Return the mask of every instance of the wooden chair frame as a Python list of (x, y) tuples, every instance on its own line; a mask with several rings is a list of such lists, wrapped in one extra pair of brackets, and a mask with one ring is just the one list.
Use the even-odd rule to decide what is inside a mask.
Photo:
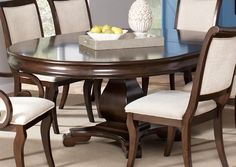
[[(220, 38), (231, 37), (236, 36), (236, 29), (221, 29), (217, 27), (211, 28), (204, 41), (199, 60), (197, 67), (196, 75), (194, 81), (189, 103), (186, 111), (184, 115), (182, 120), (169, 119), (165, 118), (152, 116), (144, 115), (133, 113), (128, 113), (127, 122), (129, 133), (129, 137), (130, 142), (129, 149), (129, 156), (128, 160), (127, 167), (133, 166), (137, 150), (137, 146), (139, 141), (139, 136), (137, 132), (138, 121), (146, 122), (168, 126), (167, 145), (164, 155), (167, 156), (169, 155), (172, 147), (175, 135), (175, 129), (178, 128), (182, 131), (182, 146), (184, 163), (185, 167), (192, 167), (191, 150), (190, 144), (191, 142), (191, 126), (213, 119), (214, 121), (214, 132), (216, 143), (217, 150), (222, 164), (225, 167), (229, 167), (226, 157), (224, 149), (222, 133), (222, 111), (229, 97), (232, 86), (232, 81), (231, 86), (221, 91), (209, 94), (201, 95), (200, 94), (205, 65), (207, 56), (205, 56), (209, 50), (210, 44), (213, 38)], [(214, 109), (204, 114), (198, 116), (194, 116), (197, 108), (198, 102), (213, 99), (217, 103), (217, 107)]]

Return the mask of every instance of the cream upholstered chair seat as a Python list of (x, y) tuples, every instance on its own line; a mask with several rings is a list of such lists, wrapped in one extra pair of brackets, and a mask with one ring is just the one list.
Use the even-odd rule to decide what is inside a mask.
[(180, 90), (184, 91), (189, 92), (192, 90), (193, 82), (189, 82), (188, 84), (184, 85), (184, 87)]
[[(46, 99), (35, 97), (10, 97), (10, 100), (12, 104), (13, 109), (13, 113), (11, 122), (9, 123), (19, 125), (24, 125), (36, 118), (52, 109), (55, 105), (53, 102)], [(7, 113), (6, 112), (5, 106), (1, 98), (0, 103), (0, 111), (1, 115), (0, 119), (0, 123), (4, 121)]]
[[(186, 111), (190, 98), (190, 92), (178, 91), (167, 90), (163, 90), (157, 92), (141, 98), (129, 104), (125, 107), (126, 112), (130, 112), (140, 114), (153, 116), (166, 118), (173, 119), (182, 120), (183, 115)], [(199, 102), (198, 105), (195, 115), (199, 115), (216, 108), (216, 104), (213, 100), (209, 100), (207, 101)]]

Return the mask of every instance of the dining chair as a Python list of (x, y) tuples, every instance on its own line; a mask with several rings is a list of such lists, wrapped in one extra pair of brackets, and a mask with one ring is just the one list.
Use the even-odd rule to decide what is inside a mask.
[[(35, 0), (27, 0), (19, 1), (15, 0), (11, 1), (0, 2), (0, 17), (4, 35), (5, 42), (7, 49), (11, 45), (19, 42), (31, 39), (39, 38), (43, 37), (43, 33), (41, 19), (39, 13), (38, 7)], [(69, 84), (78, 81), (77, 79), (50, 76), (42, 75), (36, 75), (42, 83), (45, 88), (46, 86), (46, 95), (45, 93), (46, 98), (51, 100), (56, 103), (58, 92), (58, 87), (63, 85), (63, 93), (62, 98), (67, 96), (68, 92)], [(20, 77), (14, 76), (15, 88), (15, 94), (21, 90), (22, 83), (35, 84), (30, 80), (26, 77)], [(56, 106), (52, 115), (53, 117), (53, 128), (55, 133), (57, 134), (61, 133), (59, 131), (57, 117)]]
[[(56, 105), (51, 101), (43, 98), (44, 92), (42, 84), (38, 78), (33, 75), (25, 73), (19, 73), (18, 75), (32, 79), (32, 80), (37, 86), (39, 90), (39, 97), (28, 97), (32, 95), (27, 91), (18, 92), (19, 96), (26, 95), (23, 97), (10, 97), (2, 90), (0, 90), (0, 131), (12, 132), (16, 133), (13, 146), (13, 150), (15, 159), (16, 167), (25, 167), (24, 158), (24, 145), (26, 141), (27, 135), (27, 129), (28, 129), (36, 124), (41, 121), (41, 134), (42, 142), (48, 164), (50, 167), (54, 167), (54, 161), (52, 156), (50, 140), (50, 129), (52, 121), (52, 110)], [(0, 77), (11, 77), (11, 75), (4, 73), (0, 73)]]
[[(220, 9), (222, 1), (220, 0), (203, 1), (191, 0), (179, 0), (178, 3), (178, 10), (177, 12), (178, 14), (176, 18), (176, 26), (175, 24), (176, 29), (181, 30), (183, 29), (186, 30), (202, 31), (205, 32), (212, 26), (217, 24), (217, 21), (219, 17)], [(228, 103), (235, 106), (235, 127), (236, 125), (236, 79), (234, 79), (232, 90)], [(192, 83), (185, 85), (183, 89), (183, 90), (187, 91), (191, 91)], [(186, 78), (190, 78), (191, 76), (191, 71), (186, 73), (185, 74)], [(193, 17), (189, 14), (191, 14), (193, 13)], [(201, 11), (198, 10), (201, 9)], [(185, 14), (188, 13), (188, 15)], [(187, 7), (184, 6), (186, 5)]]
[[(92, 24), (90, 12), (88, 2), (87, 0), (48, 0), (49, 5), (52, 13), (53, 21), (56, 34), (56, 35), (72, 33), (77, 32), (85, 32), (90, 30), (92, 26)], [(88, 117), (90, 122), (94, 122), (94, 118), (92, 108), (92, 100), (93, 94), (92, 87), (93, 89), (94, 80), (87, 80), (87, 78), (84, 82), (83, 91), (86, 108)], [(59, 106), (60, 109), (63, 109), (64, 106), (66, 101), (66, 97), (65, 99), (64, 97)], [(98, 87), (99, 91), (94, 91), (100, 93), (100, 88), (102, 87)], [(101, 86), (101, 83), (99, 85)]]
[(216, 147), (223, 167), (228, 167), (229, 166), (225, 155), (222, 132), (222, 114), (224, 106), (229, 98), (236, 65), (236, 49), (234, 45), (236, 41), (236, 29), (221, 29), (216, 26), (210, 29), (205, 38), (203, 44), (198, 62), (191, 92), (189, 92), (178, 90), (161, 90), (149, 95), (145, 96), (130, 103), (125, 108), (127, 115), (127, 123), (129, 134), (129, 153), (127, 166), (129, 167), (133, 166), (139, 141), (138, 121), (147, 122), (161, 125), (168, 126), (168, 130), (167, 141), (170, 148), (166, 148), (164, 155), (169, 156), (172, 145), (168, 143), (173, 143), (174, 139), (174, 133), (177, 127), (181, 131), (182, 149), (184, 163), (185, 167), (192, 167), (191, 148), (191, 129), (194, 125), (214, 119), (214, 131)]
[[(180, 34), (181, 30), (198, 31), (207, 33), (208, 30), (213, 26), (217, 25), (218, 19), (219, 17), (222, 0), (209, 0), (205, 1), (193, 0), (178, 0), (177, 5), (177, 7), (175, 19), (175, 26), (174, 24), (175, 29), (180, 33), (178, 33), (179, 37), (179, 40), (184, 42), (184, 37)], [(184, 79), (185, 83), (191, 82), (192, 78), (191, 72), (195, 70), (194, 69), (190, 69), (188, 70), (184, 69), (179, 72), (184, 72)], [(172, 77), (173, 83), (173, 88), (175, 88), (175, 77), (174, 73)], [(196, 41), (198, 41), (198, 37), (196, 37)]]

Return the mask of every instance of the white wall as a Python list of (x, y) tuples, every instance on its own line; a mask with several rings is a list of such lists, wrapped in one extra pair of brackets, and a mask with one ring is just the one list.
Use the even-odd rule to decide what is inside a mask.
[(89, 0), (90, 6), (90, 10), (92, 18), (93, 25), (101, 25), (108, 24), (114, 26), (118, 26), (124, 28), (129, 28), (128, 21), (128, 12), (132, 3), (135, 1), (133, 0)]
[[(2, 28), (2, 26), (0, 23), (0, 71), (3, 72), (10, 72), (10, 70), (7, 60), (7, 56), (5, 44)], [(0, 76), (0, 89), (6, 92), (7, 93), (13, 92), (13, 87), (14, 83), (12, 78), (1, 78)]]

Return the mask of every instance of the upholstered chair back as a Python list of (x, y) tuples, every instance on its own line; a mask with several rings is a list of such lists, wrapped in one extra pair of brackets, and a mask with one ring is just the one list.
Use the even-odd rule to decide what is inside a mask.
[(235, 45), (236, 41), (236, 34), (234, 29), (225, 31), (223, 29), (219, 32), (219, 27), (212, 27), (209, 34), (214, 34), (211, 36), (207, 35), (204, 41), (202, 50), (200, 55), (196, 73), (196, 77), (194, 78), (192, 94), (195, 90), (195, 93), (200, 92), (196, 94), (203, 95), (217, 93), (227, 89), (231, 86), (235, 70), (236, 62), (236, 49)]
[(63, 34), (77, 32), (88, 31), (91, 27), (91, 22), (89, 8), (87, 1), (88, 0), (48, 0), (48, 1), (50, 5), (54, 21), (55, 28), (56, 32), (56, 34)]
[(201, 89), (201, 94), (207, 94), (217, 92), (221, 90), (223, 90), (229, 87), (232, 81), (232, 77), (234, 73), (234, 69), (236, 62), (236, 49), (235, 45), (236, 41), (236, 37), (231, 37), (233, 38), (213, 38), (209, 49), (204, 71)]
[(4, 35), (5, 33), (6, 45), (8, 46), (15, 43), (26, 40), (38, 38), (43, 36), (43, 33), (41, 25), (41, 21), (37, 5), (36, 4), (35, 0), (25, 0), (23, 1), (12, 1), (4, 2), (0, 3), (1, 11), (1, 20), (3, 27)]
[(175, 25), (176, 29), (182, 30), (186, 30), (201, 31), (206, 32), (208, 31), (210, 27), (216, 25), (217, 17), (221, 2), (221, 0), (179, 0), (178, 3), (177, 8), (176, 21)]

